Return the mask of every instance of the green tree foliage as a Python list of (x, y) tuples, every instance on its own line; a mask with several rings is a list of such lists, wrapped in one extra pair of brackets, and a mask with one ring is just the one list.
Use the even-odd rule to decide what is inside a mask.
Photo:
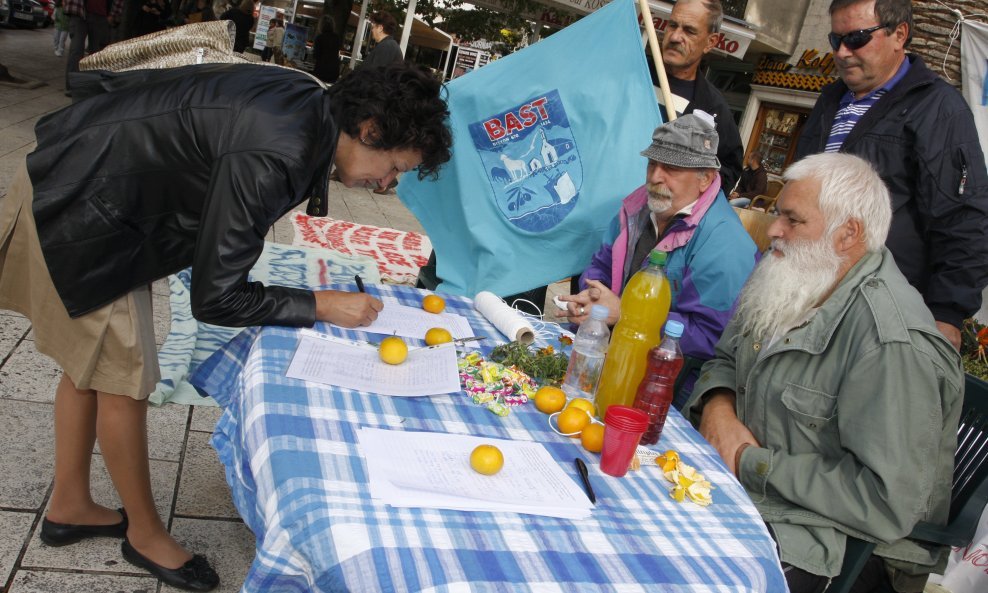
[(447, 9), (444, 14), (444, 19), (440, 26), (444, 30), (451, 33), (456, 33), (462, 40), (473, 41), (484, 39), (494, 42), (509, 43), (513, 41), (516, 45), (523, 37), (523, 33), (531, 30), (533, 24), (519, 16), (519, 12), (501, 13), (481, 8), (476, 8), (472, 10), (465, 10), (461, 8)]
[[(500, 0), (506, 9), (503, 13), (474, 6), (466, 7), (469, 2), (462, 0), (418, 0), (415, 7), (415, 14), (431, 26), (436, 26), (467, 41), (488, 40), (510, 51), (515, 48), (535, 24), (518, 15), (538, 13), (545, 9), (544, 5), (528, 0)], [(391, 13), (402, 25), (408, 5), (407, 0), (373, 0), (368, 11), (385, 10)], [(327, 13), (333, 14), (339, 28), (341, 19), (345, 18), (351, 5), (350, 0), (325, 0)]]

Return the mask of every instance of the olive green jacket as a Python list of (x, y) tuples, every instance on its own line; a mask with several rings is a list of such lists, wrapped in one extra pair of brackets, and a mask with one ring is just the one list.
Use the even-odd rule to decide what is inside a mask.
[(926, 548), (904, 539), (919, 520), (946, 522), (957, 430), (963, 394), (963, 374), (959, 356), (938, 330), (919, 293), (906, 282), (886, 248), (859, 261), (807, 323), (792, 330), (761, 353), (761, 337), (739, 332), (737, 316), (731, 321), (716, 348), (715, 358), (705, 364), (685, 411), (693, 423), (698, 425), (706, 392), (719, 387), (736, 391), (738, 416), (762, 446), (745, 448), (739, 464), (739, 478), (779, 543), (781, 560), (816, 575), (833, 576), (840, 572), (847, 534), (879, 544), (875, 553), (885, 558), (898, 590), (912, 590), (909, 575), (925, 575), (941, 562), (941, 548)]

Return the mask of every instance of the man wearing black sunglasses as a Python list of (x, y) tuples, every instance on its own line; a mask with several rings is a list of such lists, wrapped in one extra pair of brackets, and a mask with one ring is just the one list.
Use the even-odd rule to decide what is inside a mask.
[(942, 333), (959, 349), (961, 324), (981, 307), (981, 292), (988, 282), (988, 173), (971, 111), (959, 93), (927, 67), (919, 56), (905, 52), (914, 33), (910, 0), (835, 0), (830, 4), (831, 32), (828, 37), (840, 80), (824, 88), (802, 132), (794, 160), (819, 152), (847, 152), (866, 158), (878, 171), (892, 194), (893, 222), (886, 243), (907, 280), (921, 292)]

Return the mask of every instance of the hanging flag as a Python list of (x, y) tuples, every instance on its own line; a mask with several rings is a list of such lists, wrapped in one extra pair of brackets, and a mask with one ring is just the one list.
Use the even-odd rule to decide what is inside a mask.
[(403, 176), (397, 194), (423, 225), (436, 251), (439, 291), (471, 297), (485, 289), (503, 297), (562, 279), (583, 271), (625, 196), (644, 183), (647, 160), (639, 154), (651, 142), (651, 134), (661, 119), (646, 62), (633, 0), (617, 0), (538, 43), (456, 79), (447, 85), (454, 143), (453, 156), (436, 181), (420, 181), (412, 175)]

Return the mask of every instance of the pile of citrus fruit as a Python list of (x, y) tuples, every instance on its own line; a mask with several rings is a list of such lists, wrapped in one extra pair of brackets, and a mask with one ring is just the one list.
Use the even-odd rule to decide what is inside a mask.
[(581, 439), (581, 443), (587, 451), (598, 453), (602, 450), (604, 425), (594, 420), (595, 407), (593, 403), (583, 398), (575, 398), (567, 404), (566, 394), (561, 389), (551, 386), (544, 386), (537, 391), (534, 398), (536, 407), (539, 411), (550, 415), (550, 426), (552, 426), (552, 418), (555, 417), (555, 431), (563, 435)]

